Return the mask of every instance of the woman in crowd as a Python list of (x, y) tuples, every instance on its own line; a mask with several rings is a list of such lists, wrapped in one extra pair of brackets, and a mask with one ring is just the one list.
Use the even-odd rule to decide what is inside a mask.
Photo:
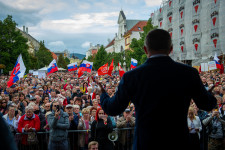
[(96, 112), (96, 116), (94, 121), (92, 122), (91, 129), (91, 141), (98, 141), (99, 145), (99, 150), (113, 150), (113, 144), (108, 138), (108, 134), (112, 132), (113, 130), (113, 128), (111, 120), (104, 112), (102, 108), (98, 108)]
[(8, 110), (7, 109), (7, 101), (4, 99), (2, 99), (1, 102), (0, 112), (4, 115), (7, 114)]
[(191, 149), (196, 150), (200, 150), (200, 132), (202, 129), (201, 121), (200, 120), (198, 116), (195, 116), (195, 111), (193, 107), (190, 107), (188, 113), (188, 117), (187, 119), (188, 123), (189, 133), (191, 144)]
[(21, 91), (19, 94), (19, 108), (18, 106), (19, 109), (22, 113), (23, 115), (25, 112), (25, 107), (23, 101), (26, 101), (25, 96)]
[[(78, 126), (78, 130), (90, 130), (91, 128), (90, 116), (89, 114), (90, 112), (88, 108), (84, 108), (82, 111), (83, 118), (82, 116), (79, 120)], [(88, 132), (82, 133), (84, 132), (80, 133), (79, 134), (79, 142), (78, 140), (79, 144), (80, 150), (87, 150), (88, 146), (89, 134)]]
[(18, 132), (23, 133), (25, 132), (29, 134), (27, 135), (28, 134), (24, 134), (22, 137), (22, 144), (26, 146), (28, 147), (26, 148), (28, 148), (31, 141), (27, 140), (30, 139), (35, 138), (35, 134), (32, 133), (37, 132), (40, 130), (40, 120), (38, 116), (39, 115), (34, 114), (33, 109), (33, 107), (31, 106), (27, 106), (25, 109), (26, 114), (22, 116), (19, 121), (18, 126)]
[(18, 127), (18, 123), (20, 119), (20, 117), (19, 113), (15, 114), (15, 107), (11, 105), (8, 107), (8, 113), (3, 116), (3, 117), (6, 121), (10, 128), (11, 132), (16, 133)]
[(90, 110), (90, 118), (91, 124), (95, 119), (97, 109), (96, 108), (92, 106)]

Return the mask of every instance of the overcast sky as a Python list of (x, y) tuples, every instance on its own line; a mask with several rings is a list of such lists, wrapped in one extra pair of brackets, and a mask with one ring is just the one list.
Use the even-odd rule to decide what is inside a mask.
[(6, 19), (7, 15), (12, 15), (14, 19), (17, 23), (20, 30), (24, 24), (28, 29), (29, 34), (38, 40), (44, 40), (46, 47), (53, 51), (60, 51), (67, 49), (71, 52), (85, 54), (89, 47), (90, 43), (95, 44), (93, 45), (100, 44), (107, 45), (108, 41), (106, 40), (114, 38), (119, 26), (117, 23), (119, 12), (122, 8), (125, 14), (127, 19), (133, 19), (148, 20), (152, 12), (159, 8), (162, 0), (0, 0), (0, 20)]

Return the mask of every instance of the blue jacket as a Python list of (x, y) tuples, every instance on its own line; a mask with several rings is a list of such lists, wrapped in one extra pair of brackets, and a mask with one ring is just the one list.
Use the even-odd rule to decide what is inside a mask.
[(136, 117), (134, 143), (134, 150), (142, 150), (156, 147), (156, 149), (181, 149), (183, 150), (188, 149), (189, 142), (187, 122), (187, 114), (191, 99), (193, 99), (200, 110), (201, 109), (208, 111), (213, 109), (216, 105), (216, 98), (207, 92), (203, 85), (197, 70), (191, 67), (174, 61), (168, 56), (164, 56), (160, 57), (148, 58), (146, 62), (137, 68), (127, 72), (123, 75), (115, 95), (111, 98), (105, 93), (101, 93), (101, 105), (104, 111), (109, 115), (115, 116), (121, 114), (127, 107), (130, 101), (135, 104)]
[(59, 119), (57, 118), (55, 118), (55, 113), (53, 110), (52, 113), (48, 115), (47, 119), (50, 129), (50, 133), (49, 137), (50, 141), (58, 141), (67, 140), (67, 138), (68, 134), (67, 129), (69, 129), (70, 126), (69, 121), (69, 116), (65, 111), (64, 113), (61, 109), (60, 112)]

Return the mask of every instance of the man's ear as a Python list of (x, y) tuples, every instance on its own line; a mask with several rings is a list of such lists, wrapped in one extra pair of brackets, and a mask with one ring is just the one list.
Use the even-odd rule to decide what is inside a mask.
[(173, 51), (173, 45), (171, 45), (168, 55)]
[(146, 55), (148, 56), (148, 51), (146, 46), (144, 46), (144, 50)]

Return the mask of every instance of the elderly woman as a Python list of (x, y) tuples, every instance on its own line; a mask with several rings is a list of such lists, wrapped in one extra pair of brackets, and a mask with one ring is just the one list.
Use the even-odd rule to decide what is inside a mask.
[(23, 135), (22, 139), (22, 143), (23, 145), (27, 145), (29, 144), (27, 140), (29, 135), (32, 135), (28, 133), (35, 132), (36, 132), (40, 130), (40, 120), (38, 116), (39, 115), (34, 114), (33, 109), (33, 107), (28, 105), (25, 109), (26, 114), (22, 116), (19, 121), (18, 126), (18, 132), (23, 133), (25, 132), (29, 134)]
[[(88, 108), (84, 108), (82, 111), (83, 117), (82, 116), (79, 120), (78, 126), (78, 130), (89, 130), (91, 128), (90, 115), (89, 116), (90, 112)], [(89, 136), (88, 132), (84, 132), (86, 133), (79, 133), (79, 146), (81, 150), (87, 149), (88, 148), (88, 144)]]

